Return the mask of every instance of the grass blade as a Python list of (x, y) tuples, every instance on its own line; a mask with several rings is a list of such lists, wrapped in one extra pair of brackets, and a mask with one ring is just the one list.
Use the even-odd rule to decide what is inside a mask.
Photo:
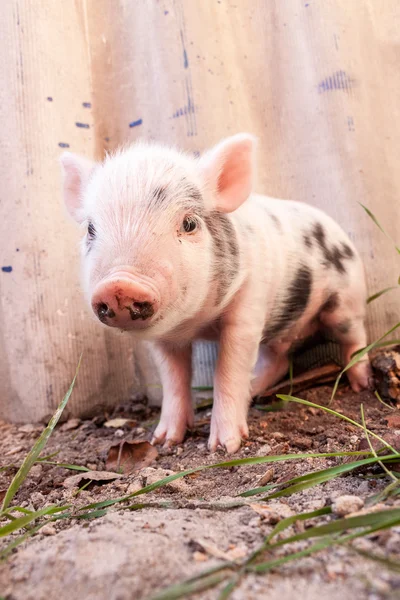
[[(170, 483), (171, 482), (191, 474), (215, 468), (228, 468), (234, 466), (251, 465), (278, 462), (288, 460), (296, 460), (304, 458), (323, 458), (352, 455), (356, 453), (336, 452), (331, 453), (317, 453), (311, 454), (305, 453), (281, 455), (276, 455), (260, 457), (252, 457), (227, 461), (210, 465), (205, 465), (182, 471), (166, 477), (147, 486), (131, 494), (119, 498), (102, 501), (97, 503), (93, 503), (80, 508), (79, 510), (101, 509), (118, 503), (125, 502), (134, 497), (151, 492)], [(365, 456), (366, 452), (358, 452)]]
[(359, 203), (361, 206), (372, 220), (375, 224), (381, 231), (393, 244), (398, 253), (400, 254), (400, 248), (396, 245), (394, 241), (391, 237), (384, 229), (380, 224), (375, 216), (366, 206), (361, 203)]
[[(374, 449), (370, 440), (370, 439), (366, 425), (364, 411), (363, 404), (360, 405), (361, 417), (363, 426), (366, 438), (372, 454), (377, 458), (377, 454)], [(394, 481), (398, 483), (397, 477), (395, 477), (387, 467), (383, 464), (382, 460), (379, 460), (378, 463), (381, 467), (384, 472)]]
[(3, 501), (2, 508), (2, 512), (6, 509), (26, 478), (31, 468), (36, 461), (51, 435), (70, 397), (73, 390), (80, 366), (82, 356), (81, 354), (73, 380), (68, 390), (53, 416), (33, 447), (24, 460), (21, 466), (11, 482)]
[(395, 571), (400, 573), (400, 563), (392, 560), (366, 551), (358, 548), (350, 544), (347, 547), (354, 551), (358, 554), (364, 557), (369, 559), (380, 563), (387, 568)]
[(51, 506), (21, 517), (17, 518), (8, 523), (0, 528), (0, 538), (10, 534), (24, 527), (33, 521), (43, 516), (50, 515), (66, 510), (70, 506), (63, 506), (59, 507), (55, 506)]
[(395, 286), (391, 286), (391, 287), (386, 288), (374, 294), (367, 298), (367, 304), (368, 304), (377, 299), (388, 292), (399, 288)]
[(71, 470), (73, 470), (85, 472), (89, 472), (91, 470), (88, 468), (83, 466), (64, 463), (62, 463), (46, 460), (39, 460), (38, 462), (42, 464), (47, 464), (52, 465)]
[(374, 342), (373, 342), (364, 348), (355, 353), (348, 364), (342, 369), (337, 378), (334, 385), (331, 397), (331, 402), (335, 395), (340, 381), (344, 373), (348, 370), (363, 358), (367, 354), (374, 348), (379, 345), (382, 340), (393, 332), (400, 327), (400, 321), (398, 323)]
[[(361, 428), (364, 432), (364, 428), (361, 424), (346, 416), (325, 406), (316, 404), (309, 401), (298, 398), (293, 396), (285, 395), (278, 395), (277, 397), (282, 400), (290, 402), (294, 402), (315, 408), (320, 409), (328, 413), (338, 417), (350, 423), (358, 428)], [(396, 450), (382, 438), (378, 435), (369, 430), (367, 430), (370, 436), (374, 437), (379, 440), (382, 444), (392, 451), (396, 455), (398, 454)]]
[(27, 539), (32, 536), (44, 526), (46, 522), (40, 524), (35, 527), (30, 529), (21, 536), (20, 536), (15, 539), (3, 549), (0, 553), (0, 561), (5, 560), (13, 550)]
[[(326, 482), (345, 473), (350, 472), (361, 466), (378, 463), (381, 464), (382, 458), (376, 457), (371, 457), (366, 459), (340, 465), (294, 478), (285, 483), (285, 488), (275, 492), (261, 499), (264, 501), (280, 497), (285, 497), (304, 490)], [(390, 455), (391, 459), (398, 457), (400, 455)]]
[(341, 533), (348, 530), (358, 528), (363, 528), (367, 534), (370, 528), (386, 528), (400, 524), (400, 508), (396, 509), (390, 509), (349, 517), (342, 518), (323, 525), (319, 525), (285, 539), (281, 540), (270, 546), (271, 548), (315, 537), (320, 537), (337, 533)]
[(299, 521), (309, 520), (316, 517), (332, 513), (331, 507), (324, 507), (314, 511), (306, 513), (302, 513), (291, 516), (284, 519), (279, 522), (278, 523), (271, 532), (266, 539), (266, 544), (270, 544), (271, 541), (277, 534), (282, 532), (296, 522)]
[(226, 573), (218, 573), (194, 581), (190, 581), (175, 585), (169, 587), (157, 594), (151, 597), (150, 600), (177, 600), (188, 596), (192, 594), (200, 592), (217, 585), (221, 582), (226, 579), (227, 575)]

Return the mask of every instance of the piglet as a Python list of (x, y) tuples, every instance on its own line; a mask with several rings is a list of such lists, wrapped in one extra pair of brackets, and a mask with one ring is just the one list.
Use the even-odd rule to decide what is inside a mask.
[[(193, 423), (191, 391), (191, 350), (194, 339), (219, 340), (219, 350), (214, 383), (214, 401), (209, 442), (211, 452), (222, 446), (230, 453), (238, 451), (242, 439), (248, 436), (247, 414), (250, 400), (284, 376), (288, 368), (288, 354), (293, 345), (322, 329), (330, 332), (340, 343), (346, 365), (354, 352), (366, 345), (365, 319), (366, 289), (362, 262), (354, 246), (339, 226), (320, 210), (299, 202), (275, 199), (253, 193), (256, 141), (250, 134), (239, 134), (222, 141), (199, 159), (157, 144), (138, 143), (106, 157), (102, 163), (95, 163), (71, 153), (64, 153), (61, 158), (64, 176), (64, 198), (68, 211), (78, 223), (84, 224), (86, 232), (81, 244), (83, 289), (87, 300), (98, 321), (104, 326), (132, 332), (137, 338), (150, 341), (163, 386), (163, 401), (160, 421), (154, 433), (153, 443), (180, 443)], [(369, 362), (366, 357), (347, 371), (352, 390), (359, 391), (368, 387), (370, 372)]]

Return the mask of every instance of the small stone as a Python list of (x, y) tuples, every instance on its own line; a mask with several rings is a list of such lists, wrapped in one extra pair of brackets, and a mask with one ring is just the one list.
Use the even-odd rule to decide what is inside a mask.
[(266, 456), (267, 456), (270, 454), (271, 450), (271, 446), (267, 444), (265, 444), (259, 448), (256, 454), (257, 457)]
[(349, 439), (350, 443), (354, 445), (357, 444), (359, 439), (358, 436), (354, 435), (351, 435)]
[(129, 485), (127, 490), (127, 494), (132, 494), (142, 489), (142, 486), (139, 480), (136, 480)]
[(116, 429), (114, 433), (114, 436), (120, 438), (124, 436), (125, 434), (124, 430), (120, 429)]
[(208, 560), (208, 558), (207, 554), (204, 553), (199, 551), (195, 551), (193, 554), (193, 557), (195, 561), (199, 562), (203, 562)]
[(23, 433), (31, 433), (35, 432), (38, 428), (38, 427), (32, 424), (26, 424), (19, 427), (18, 428), (18, 432)]
[(41, 477), (43, 468), (41, 464), (34, 464), (31, 468), (29, 472), (29, 475), (34, 478), (36, 479), (40, 477)]
[(43, 508), (46, 501), (46, 499), (44, 495), (39, 492), (32, 492), (31, 497), (30, 495), (30, 500), (36, 510), (40, 508)]
[(145, 433), (146, 430), (142, 427), (137, 427), (136, 430), (136, 434), (140, 434)]
[(183, 449), (180, 445), (179, 447), (177, 447), (176, 451), (176, 455), (179, 456), (183, 453), (184, 450)]
[(49, 536), (55, 535), (57, 533), (55, 527), (49, 524), (45, 524), (41, 529), (41, 533), (44, 535)]
[(263, 486), (270, 482), (273, 479), (275, 472), (273, 468), (271, 468), (267, 470), (262, 477), (258, 480), (257, 485), (259, 487)]
[(96, 471), (97, 469), (97, 464), (93, 463), (87, 463), (87, 468), (88, 468), (92, 471)]
[(351, 495), (344, 495), (335, 499), (332, 505), (332, 511), (337, 515), (342, 517), (348, 515), (357, 511), (361, 509), (364, 505), (364, 501), (360, 497)]
[(81, 422), (82, 421), (78, 418), (74, 418), (70, 419), (60, 427), (61, 430), (66, 431), (72, 430), (78, 428)]
[(283, 433), (279, 432), (273, 432), (271, 435), (272, 438), (278, 441), (281, 441), (285, 439), (286, 437)]
[(302, 450), (306, 450), (311, 448), (312, 446), (312, 441), (310, 438), (297, 436), (291, 440), (291, 444), (296, 447)]

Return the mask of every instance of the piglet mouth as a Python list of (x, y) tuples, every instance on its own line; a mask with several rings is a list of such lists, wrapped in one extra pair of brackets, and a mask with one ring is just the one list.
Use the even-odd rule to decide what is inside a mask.
[(93, 312), (102, 323), (108, 326), (126, 330), (144, 329), (149, 327), (153, 324), (155, 316), (159, 309), (160, 303), (159, 295), (155, 287), (128, 272), (116, 272), (105, 278), (95, 287), (91, 300)]

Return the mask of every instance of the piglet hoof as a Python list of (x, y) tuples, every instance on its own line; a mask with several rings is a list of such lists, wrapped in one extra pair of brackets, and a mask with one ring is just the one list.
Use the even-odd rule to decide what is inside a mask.
[(219, 447), (225, 450), (228, 454), (232, 454), (238, 451), (241, 445), (242, 438), (247, 438), (249, 434), (247, 424), (237, 427), (238, 426), (229, 428), (226, 425), (221, 427), (215, 426), (212, 423), (208, 447), (211, 452), (215, 452)]
[(366, 359), (365, 361), (361, 361), (348, 370), (347, 374), (350, 384), (353, 391), (358, 393), (362, 391), (362, 390), (373, 389), (374, 381), (371, 365)]
[(177, 444), (180, 444), (184, 439), (187, 428), (193, 428), (193, 415), (188, 415), (186, 419), (182, 419), (179, 423), (176, 419), (161, 419), (157, 427), (154, 432), (151, 442), (152, 445), (163, 444), (164, 442), (164, 448), (169, 448)]

